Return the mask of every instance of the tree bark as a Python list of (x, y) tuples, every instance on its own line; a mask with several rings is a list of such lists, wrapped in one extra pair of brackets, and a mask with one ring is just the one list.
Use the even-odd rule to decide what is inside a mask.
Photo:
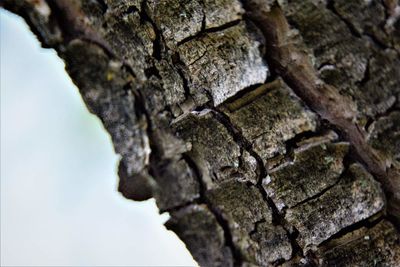
[(160, 210), (170, 212), (171, 218), (165, 225), (181, 238), (201, 266), (400, 266), (400, 238), (398, 230), (400, 217), (400, 9), (397, 0), (304, 0), (300, 1), (278, 0), (184, 0), (6, 0), (1, 2), (3, 7), (24, 17), (45, 47), (54, 48), (65, 62), (67, 71), (78, 88), (90, 111), (99, 116), (112, 138), (116, 152), (122, 157), (119, 167), (119, 190), (125, 197), (135, 200), (143, 200), (154, 197)]

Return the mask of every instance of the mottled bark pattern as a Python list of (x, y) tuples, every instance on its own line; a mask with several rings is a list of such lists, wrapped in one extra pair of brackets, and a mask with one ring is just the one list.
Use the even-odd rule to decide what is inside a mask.
[(200, 266), (400, 266), (400, 239), (398, 230), (400, 215), (400, 6), (397, 0), (304, 0), (300, 1), (278, 0), (120, 0), (7, 0), (0, 2), (4, 7), (24, 17), (45, 47), (55, 48), (66, 64), (66, 70), (78, 87), (90, 111), (99, 116), (112, 138), (116, 152), (121, 155), (119, 170), (121, 194), (137, 201), (154, 197), (161, 211), (168, 211), (172, 217), (165, 225), (181, 237)]

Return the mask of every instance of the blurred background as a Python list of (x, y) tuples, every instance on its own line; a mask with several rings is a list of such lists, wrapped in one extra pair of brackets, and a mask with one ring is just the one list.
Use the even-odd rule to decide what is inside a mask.
[(135, 202), (124, 199), (117, 191), (117, 180), (116, 170), (118, 158), (113, 150), (110, 138), (97, 118), (88, 112), (76, 88), (65, 72), (63, 63), (53, 50), (41, 48), (36, 38), (22, 19), (0, 8), (1, 114), (1, 266), (192, 266), (196, 265), (186, 248), (173, 232), (167, 231), (163, 224), (168, 218), (168, 214), (159, 215), (154, 200)]

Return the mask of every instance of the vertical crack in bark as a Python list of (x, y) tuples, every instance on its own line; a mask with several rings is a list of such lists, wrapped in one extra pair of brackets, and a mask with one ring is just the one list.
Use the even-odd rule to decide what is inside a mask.
[(191, 94), (189, 86), (189, 80), (190, 78), (185, 76), (184, 69), (185, 64), (182, 61), (180, 57), (179, 53), (176, 52), (172, 57), (172, 61), (176, 68), (176, 70), (178, 74), (182, 80), (182, 84), (184, 91), (186, 101), (192, 97)]
[[(388, 172), (387, 163), (391, 159), (383, 159), (365, 140), (366, 132), (356, 124), (355, 119), (357, 115), (353, 108), (353, 103), (339, 94), (337, 90), (331, 86), (323, 83), (318, 77), (307, 56), (297, 49), (288, 36), (290, 29), (285, 17), (279, 7), (275, 6), (266, 12), (263, 6), (248, 6), (246, 1), (243, 1), (249, 18), (258, 25), (266, 38), (267, 50), (267, 59), (272, 72), (281, 76), (304, 101), (307, 105), (335, 127), (340, 130), (342, 134), (352, 144), (357, 156), (379, 180), (389, 195), (400, 192), (397, 171)], [(68, 43), (71, 39), (78, 38), (91, 42), (102, 48), (109, 57), (119, 60), (122, 64), (122, 68), (126, 68), (132, 75), (136, 76), (131, 66), (118, 57), (108, 44), (89, 24), (85, 23), (85, 18), (81, 10), (70, 1), (62, 0), (47, 0), (63, 33), (64, 40), (56, 45), (61, 45)], [(261, 183), (268, 173), (260, 156), (252, 149), (252, 145), (243, 135), (240, 129), (234, 126), (227, 115), (217, 108), (210, 107), (215, 115), (216, 119), (224, 125), (240, 148), (241, 152), (246, 151), (256, 159), (259, 171), (257, 183), (248, 186), (256, 186), (272, 211), (273, 223), (284, 228), (292, 246), (293, 254), (303, 256), (303, 252), (296, 240), (296, 229), (288, 231), (289, 226), (275, 204), (262, 187)], [(226, 244), (230, 249), (234, 258), (235, 265), (240, 265), (244, 262), (240, 251), (236, 248), (228, 222), (205, 196), (206, 187), (196, 164), (187, 154), (183, 153), (182, 158), (194, 172), (200, 188), (200, 197), (192, 201), (173, 208), (175, 210), (193, 203), (205, 203), (223, 230)], [(156, 167), (155, 160), (159, 159), (155, 133), (158, 129), (152, 123), (152, 116), (140, 89), (144, 84), (137, 80), (138, 84), (126, 86), (137, 97), (136, 106), (137, 112), (145, 117), (147, 125), (146, 130), (150, 143), (150, 157), (154, 159), (144, 168), (149, 171)], [(153, 51), (152, 55), (156, 60), (160, 60), (169, 52), (161, 32), (146, 13), (146, 1), (142, 0), (141, 18), (151, 24), (156, 34), (156, 38), (153, 42)], [(242, 20), (236, 20), (215, 28), (205, 29), (206, 14), (203, 13), (202, 29), (200, 33), (220, 31), (233, 26)], [(186, 97), (190, 97), (190, 89), (185, 74), (178, 65), (176, 67), (179, 75), (182, 79)], [(159, 75), (155, 65), (147, 70), (146, 76)], [(104, 0), (97, 0), (105, 12), (108, 8)], [(343, 233), (347, 232), (360, 226), (364, 221), (359, 224), (344, 229)], [(350, 22), (346, 23), (341, 17), (353, 34), (357, 32)], [(317, 195), (304, 201), (305, 202), (324, 194), (331, 186)], [(255, 222), (253, 234), (257, 227), (262, 221)], [(368, 79), (368, 69), (362, 82)], [(189, 41), (191, 39), (185, 39), (180, 43)], [(393, 213), (398, 219), (399, 213)], [(367, 34), (361, 33), (359, 37)], [(289, 140), (286, 145), (291, 145)], [(213, 98), (208, 94), (209, 99)], [(260, 1), (255, 1), (260, 5)], [(387, 174), (392, 172), (392, 176)]]
[(225, 245), (231, 250), (234, 262), (234, 266), (241, 266), (243, 260), (241, 254), (235, 246), (233, 240), (231, 232), (227, 221), (205, 196), (206, 186), (202, 178), (202, 175), (195, 162), (190, 156), (185, 153), (181, 155), (182, 157), (188, 165), (194, 172), (196, 178), (199, 184), (199, 192), (200, 196), (199, 199), (201, 203), (205, 203), (210, 211), (215, 217), (219, 225), (220, 225), (224, 232)]
[[(73, 32), (64, 32), (71, 34), (69, 37), (87, 39), (104, 49), (109, 56), (122, 62), (122, 66), (128, 70), (131, 74), (135, 76), (133, 69), (128, 63), (119, 58), (104, 39), (97, 35), (94, 35), (94, 31), (86, 26), (80, 23), (83, 19), (79, 9), (75, 9), (74, 5), (69, 6), (64, 0), (57, 0), (56, 6), (52, 7), (62, 14), (61, 18), (64, 25), (72, 24)], [(199, 183), (200, 190), (200, 198), (191, 202), (192, 203), (196, 202), (205, 203), (209, 209), (214, 215), (218, 223), (224, 231), (226, 246), (230, 248), (234, 259), (235, 265), (240, 266), (243, 261), (240, 254), (234, 245), (231, 233), (227, 222), (205, 197), (205, 186), (195, 162), (191, 160), (188, 155), (182, 153), (182, 157), (195, 174)], [(137, 111), (145, 116), (147, 126), (146, 130), (150, 143), (150, 158), (153, 159), (147, 167), (150, 173), (154, 167), (154, 160), (159, 160), (157, 150), (154, 139), (153, 129), (151, 116), (146, 107), (146, 103), (142, 93), (137, 89), (144, 85), (138, 81), (139, 84), (129, 87), (137, 99), (136, 104)], [(146, 1), (142, 1), (142, 10), (139, 14), (142, 20), (149, 22), (152, 26), (156, 34), (156, 38), (153, 44), (153, 57), (157, 60), (162, 59), (162, 47), (166, 47), (163, 43), (163, 36), (154, 23), (145, 11), (145, 7)], [(182, 78), (185, 91), (186, 97), (190, 97), (190, 92), (187, 79), (178, 65), (178, 75)], [(154, 71), (151, 71), (150, 75), (154, 75)], [(66, 26), (65, 30), (71, 31)], [(189, 205), (187, 203), (181, 206)]]
[(366, 66), (363, 77), (362, 78), (362, 79), (356, 82), (359, 86), (364, 86), (369, 80), (370, 82), (371, 77), (370, 76), (371, 60), (371, 56), (370, 56), (367, 61)]
[(245, 8), (248, 16), (260, 29), (264, 35), (266, 40), (266, 57), (270, 67), (275, 69), (276, 71), (302, 100), (323, 119), (328, 121), (339, 129), (343, 137), (349, 141), (355, 154), (359, 160), (365, 164), (367, 168), (376, 178), (382, 185), (388, 199), (388, 211), (396, 218), (400, 219), (400, 178), (399, 171), (392, 164), (391, 159), (384, 158), (382, 154), (371, 147), (366, 140), (366, 131), (356, 123), (357, 114), (354, 103), (350, 99), (340, 95), (338, 90), (332, 86), (324, 83), (318, 76), (312, 65), (310, 58), (303, 52), (296, 48), (296, 44), (292, 40), (290, 27), (280, 7), (276, 4), (270, 6), (266, 3), (262, 4), (258, 1), (249, 1), (244, 3)]
[[(292, 248), (292, 257), (299, 253), (303, 257), (303, 252), (301, 248), (295, 239), (294, 233), (288, 230), (288, 224), (283, 217), (279, 212), (275, 204), (265, 191), (262, 186), (262, 181), (267, 175), (267, 170), (263, 163), (262, 159), (252, 148), (251, 142), (246, 139), (241, 132), (241, 131), (234, 126), (227, 115), (223, 112), (217, 108), (212, 108), (213, 113), (214, 113), (217, 120), (224, 125), (233, 138), (236, 143), (243, 149), (256, 159), (259, 171), (259, 176), (257, 180), (256, 188), (258, 189), (262, 196), (264, 200), (270, 208), (272, 212), (272, 220), (275, 225), (280, 225), (286, 232), (287, 236), (290, 241)], [(294, 228), (293, 225), (289, 227)]]
[(96, 1), (100, 6), (103, 14), (105, 14), (107, 12), (108, 8), (108, 6), (106, 2), (104, 1), (106, 0), (96, 0)]
[(154, 31), (155, 35), (155, 39), (153, 42), (153, 57), (157, 60), (161, 60), (162, 56), (162, 43), (163, 37), (160, 31), (153, 20), (149, 16), (146, 11), (146, 0), (141, 1), (141, 12), (139, 13), (142, 20), (146, 21), (150, 23)]

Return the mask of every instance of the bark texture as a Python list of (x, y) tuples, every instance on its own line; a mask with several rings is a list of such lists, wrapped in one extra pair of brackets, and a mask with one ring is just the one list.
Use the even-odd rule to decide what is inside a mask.
[(66, 64), (66, 69), (78, 87), (90, 111), (99, 116), (112, 138), (116, 152), (122, 156), (119, 168), (120, 192), (129, 199), (139, 200), (154, 197), (161, 211), (168, 211), (172, 217), (165, 225), (181, 237), (200, 266), (400, 266), (400, 236), (398, 231), (400, 215), (400, 9), (397, 0), (277, 0), (79, 0), (7, 0), (1, 2), (4, 7), (24, 17), (45, 47), (55, 48)]

